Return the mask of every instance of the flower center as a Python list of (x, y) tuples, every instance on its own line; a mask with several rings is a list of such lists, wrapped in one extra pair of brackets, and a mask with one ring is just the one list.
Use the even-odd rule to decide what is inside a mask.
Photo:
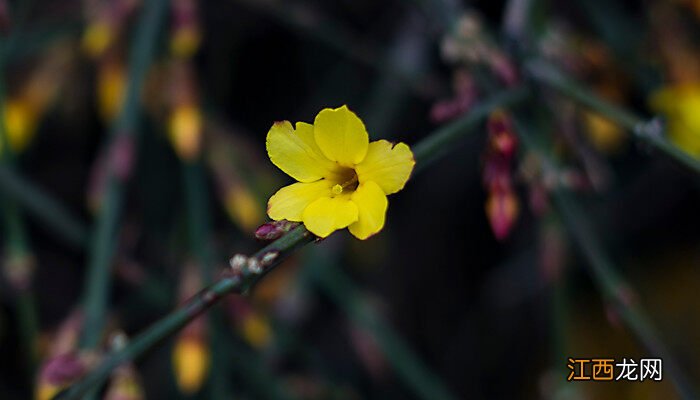
[(338, 175), (337, 180), (338, 183), (332, 187), (332, 191), (334, 195), (339, 195), (343, 193), (351, 193), (356, 190), (359, 184), (358, 177), (354, 169), (350, 168), (343, 168)]

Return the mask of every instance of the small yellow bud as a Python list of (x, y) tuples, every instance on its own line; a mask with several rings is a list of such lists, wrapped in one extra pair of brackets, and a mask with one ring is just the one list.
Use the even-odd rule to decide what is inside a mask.
[(170, 44), (171, 53), (175, 56), (181, 58), (190, 58), (197, 50), (201, 41), (201, 35), (198, 29), (194, 27), (187, 27), (185, 28), (177, 29), (173, 34)]
[(104, 400), (141, 400), (145, 399), (145, 394), (140, 384), (139, 379), (133, 365), (129, 364), (121, 366), (113, 374), (112, 380), (104, 396)]
[(258, 349), (267, 346), (271, 339), (271, 331), (269, 323), (265, 316), (255, 311), (250, 311), (244, 318), (242, 325), (243, 335), (250, 345)]
[(20, 152), (24, 150), (35, 134), (37, 123), (37, 116), (35, 110), (28, 102), (20, 100), (10, 99), (5, 103), (4, 110), (4, 119), (7, 139), (11, 148), (14, 152)]
[(245, 231), (251, 231), (257, 227), (263, 222), (264, 214), (259, 202), (254, 197), (252, 193), (245, 187), (241, 185), (237, 185), (226, 192), (225, 207), (229, 217)]
[(179, 157), (184, 160), (190, 161), (197, 157), (200, 151), (201, 146), (202, 126), (202, 118), (199, 110), (196, 106), (189, 105), (176, 107), (170, 117), (169, 130), (170, 139)]
[(610, 154), (615, 152), (621, 148), (624, 143), (625, 135), (624, 131), (615, 123), (597, 113), (586, 111), (583, 115), (583, 119), (584, 123), (587, 128), (586, 132), (589, 139), (592, 144), (598, 151)]
[(173, 365), (176, 381), (180, 389), (183, 393), (190, 394), (197, 392), (201, 387), (208, 373), (210, 361), (210, 352), (205, 342), (198, 335), (184, 335), (179, 338), (175, 346), (173, 354)]
[(112, 121), (117, 115), (121, 108), (125, 92), (126, 78), (124, 68), (119, 62), (106, 62), (102, 64), (98, 74), (97, 92), (99, 109), (100, 114), (105, 121)]
[(82, 37), (82, 46), (84, 51), (93, 58), (98, 56), (104, 52), (109, 46), (113, 40), (114, 34), (112, 27), (104, 21), (91, 23), (87, 28)]
[(51, 400), (59, 391), (63, 389), (62, 387), (45, 382), (38, 383), (35, 393), (35, 400)]

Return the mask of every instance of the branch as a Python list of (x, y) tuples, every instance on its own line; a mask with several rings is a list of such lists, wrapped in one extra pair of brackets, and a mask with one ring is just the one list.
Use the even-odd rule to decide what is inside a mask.
[[(312, 242), (316, 238), (302, 224), (249, 257), (242, 259), (238, 269), (226, 271), (216, 282), (203, 290), (179, 308), (155, 323), (145, 331), (133, 339), (126, 347), (109, 355), (93, 370), (84, 378), (56, 398), (61, 400), (79, 399), (94, 386), (102, 384), (114, 368), (137, 357), (161, 340), (177, 331), (229, 293), (245, 294), (268, 272), (300, 247)], [(420, 170), (450, 149), (454, 149), (456, 142), (470, 132), (495, 108), (508, 106), (524, 99), (527, 92), (521, 88), (499, 93), (473, 109), (471, 113), (433, 133), (414, 146), (414, 156), (418, 162), (416, 170)]]
[(525, 69), (534, 80), (552, 88), (569, 97), (579, 103), (597, 112), (623, 127), (633, 132), (636, 138), (672, 158), (694, 172), (700, 174), (700, 161), (669, 142), (664, 135), (664, 129), (657, 120), (648, 121), (627, 110), (602, 99), (589, 90), (565, 75), (554, 66), (541, 59), (528, 60), (524, 65)]

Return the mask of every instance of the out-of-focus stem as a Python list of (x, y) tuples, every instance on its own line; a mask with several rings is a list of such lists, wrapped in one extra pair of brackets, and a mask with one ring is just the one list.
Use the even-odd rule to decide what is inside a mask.
[[(551, 194), (554, 204), (568, 230), (587, 262), (585, 263), (605, 300), (610, 303), (628, 328), (648, 351), (652, 356), (663, 358), (665, 373), (673, 382), (681, 398), (688, 399), (694, 399), (698, 398), (692, 385), (676, 362), (655, 330), (651, 321), (635, 297), (630, 285), (621, 277), (594, 231), (574, 197), (566, 190), (560, 187), (556, 187)], [(542, 154), (533, 139), (527, 132), (523, 124), (519, 123), (516, 130), (525, 147), (537, 152), (546, 164), (545, 168), (556, 168), (555, 162)]]
[[(240, 273), (228, 273), (221, 276), (211, 285), (205, 288), (182, 306), (161, 319), (131, 341), (126, 347), (109, 355), (83, 379), (57, 398), (62, 399), (79, 399), (93, 387), (104, 382), (114, 368), (138, 356), (161, 340), (177, 331), (220, 300), (225, 295), (231, 293), (246, 293), (266, 274), (297, 249), (313, 241), (314, 237), (304, 226), (300, 225), (247, 259), (259, 267), (263, 266), (262, 270), (250, 267), (250, 262), (243, 265)], [(443, 147), (454, 148), (454, 144), (458, 139), (471, 132), (476, 126), (492, 109), (510, 104), (525, 98), (526, 91), (521, 88), (500, 93), (491, 98), (467, 115), (429, 135), (414, 147), (414, 155), (419, 164), (427, 165), (434, 161), (438, 155), (444, 155)]]
[[(106, 186), (100, 206), (92, 242), (89, 250), (88, 267), (84, 298), (85, 324), (81, 343), (84, 348), (93, 348), (99, 343), (103, 326), (109, 289), (110, 272), (123, 199), (124, 183), (110, 167), (107, 171)], [(122, 108), (118, 118), (112, 127), (112, 142), (126, 138), (137, 142), (133, 138), (138, 133), (137, 124), (139, 117), (141, 88), (154, 53), (156, 40), (169, 2), (165, 0), (152, 0), (144, 3), (144, 10), (139, 22), (130, 54), (129, 79)]]
[[(200, 163), (188, 163), (183, 161), (182, 166), (184, 178), (185, 196), (187, 209), (190, 246), (201, 272), (203, 282), (207, 285), (212, 283), (214, 276), (214, 261), (209, 238), (210, 226), (210, 218), (207, 191), (202, 169)], [(209, 316), (208, 345), (213, 350), (212, 355), (209, 384), (211, 389), (210, 398), (216, 400), (227, 398), (227, 383), (224, 374), (225, 369), (221, 368), (222, 357), (221, 353), (217, 351), (221, 346), (220, 342), (222, 335), (220, 331), (222, 327), (220, 313), (211, 312)]]
[[(38, 320), (34, 294), (31, 284), (32, 270), (22, 272), (30, 281), (21, 284), (27, 287), (15, 288), (16, 292), (15, 302), (17, 314), (19, 332), (27, 359), (27, 365), (31, 377), (37, 360), (38, 328)], [(17, 262), (21, 264), (20, 268), (31, 269), (31, 253), (22, 216), (16, 204), (10, 199), (3, 198), (3, 213), (6, 237), (5, 244), (5, 258), (2, 262), (9, 263)]]
[(604, 100), (574, 80), (566, 76), (554, 66), (542, 59), (534, 59), (525, 63), (525, 69), (534, 80), (552, 88), (581, 104), (597, 112), (623, 127), (633, 132), (636, 138), (675, 160), (696, 173), (700, 174), (700, 161), (669, 142), (665, 137), (663, 128), (659, 122), (654, 120), (648, 121), (625, 109)]
[[(37, 314), (34, 297), (30, 282), (23, 282), (21, 288), (16, 288), (17, 294), (15, 301), (18, 318), (19, 331), (26, 356), (29, 376), (33, 376), (37, 356), (38, 330)], [(6, 234), (5, 245), (5, 263), (17, 262), (21, 263), (20, 268), (31, 269), (28, 260), (31, 256), (24, 221), (19, 209), (12, 199), (4, 195), (1, 199)], [(6, 73), (7, 55), (16, 42), (17, 35), (13, 34), (0, 42), (0, 166), (10, 169), (14, 168), (15, 157), (7, 134), (6, 123), (4, 116), (6, 87)], [(30, 6), (30, 2), (25, 2), (16, 17), (20, 26), (24, 23), (26, 12)], [(24, 270), (22, 279), (31, 279), (32, 271)]]
[(447, 400), (456, 398), (444, 385), (438, 377), (425, 367), (419, 358), (414, 354), (406, 343), (381, 318), (355, 287), (351, 279), (347, 276), (319, 249), (314, 256), (312, 277), (324, 292), (330, 298), (358, 325), (368, 330), (389, 362), (405, 385), (411, 388), (417, 397), (428, 400)]
[(0, 165), (0, 189), (5, 196), (13, 200), (31, 215), (42, 222), (42, 225), (53, 231), (59, 238), (76, 247), (81, 247), (87, 242), (87, 232), (83, 224), (59, 203), (28, 180), (21, 176), (19, 172), (5, 165)]

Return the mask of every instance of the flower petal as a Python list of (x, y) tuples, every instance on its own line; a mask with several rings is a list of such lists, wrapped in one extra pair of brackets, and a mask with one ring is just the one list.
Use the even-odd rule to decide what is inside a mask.
[(290, 221), (301, 222), (303, 213), (306, 207), (313, 202), (320, 198), (330, 196), (333, 183), (326, 180), (321, 180), (310, 183), (297, 183), (284, 187), (279, 190), (269, 199), (267, 212), (269, 217), (274, 220), (281, 220), (285, 219)]
[(309, 205), (303, 212), (303, 221), (307, 229), (319, 237), (325, 238), (337, 229), (342, 229), (358, 220), (358, 207), (350, 200), (350, 196), (337, 196), (332, 198), (328, 197), (320, 198)]
[(395, 145), (385, 140), (381, 140), (370, 143), (365, 159), (356, 167), (356, 169), (360, 183), (371, 181), (375, 182), (387, 195), (398, 192), (403, 188), (411, 173), (415, 164), (413, 154), (409, 146), (403, 143), (399, 143)]
[(349, 226), (349, 231), (357, 238), (363, 240), (379, 232), (384, 227), (386, 211), (388, 206), (388, 202), (384, 192), (374, 181), (369, 181), (360, 185), (356, 191), (351, 196), (352, 201), (357, 205), (358, 211), (358, 220)]
[(293, 178), (301, 182), (312, 182), (330, 174), (330, 170), (335, 168), (335, 164), (324, 156), (316, 144), (313, 135), (313, 126), (303, 123), (298, 123), (296, 132), (289, 121), (274, 122), (267, 135), (266, 146), (268, 154), (272, 162), (284, 172)]
[(320, 111), (316, 117), (314, 123), (314, 134), (315, 140), (322, 152), (327, 158), (347, 167), (351, 167), (359, 163), (365, 158), (369, 142), (368, 134), (362, 121), (351, 111), (345, 105), (339, 108), (333, 109), (326, 108)]

